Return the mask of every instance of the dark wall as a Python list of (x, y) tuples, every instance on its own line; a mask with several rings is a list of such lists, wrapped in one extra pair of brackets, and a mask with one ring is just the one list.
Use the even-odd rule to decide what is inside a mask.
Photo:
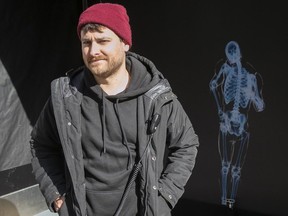
[(134, 4), (132, 9), (134, 32), (134, 50), (154, 60), (158, 67), (170, 81), (174, 90), (184, 105), (199, 135), (201, 143), (198, 160), (191, 179), (188, 183), (184, 197), (205, 202), (220, 203), (220, 174), (221, 162), (219, 157), (217, 144), (219, 123), (215, 101), (209, 89), (209, 83), (214, 74), (215, 65), (221, 58), (225, 58), (225, 45), (233, 39), (239, 43), (244, 61), (249, 61), (264, 80), (263, 95), (266, 106), (264, 112), (256, 113), (252, 107), (249, 115), (250, 141), (245, 163), (243, 167), (237, 198), (237, 206), (249, 210), (275, 215), (280, 214), (284, 215), (287, 209), (285, 205), (285, 195), (288, 191), (287, 183), (287, 174), (284, 170), (287, 163), (286, 153), (287, 149), (285, 132), (287, 128), (287, 106), (285, 102), (287, 96), (286, 83), (287, 77), (286, 68), (288, 43), (286, 41), (287, 35), (284, 29), (288, 21), (288, 17), (284, 11), (284, 6), (278, 3), (265, 3), (261, 1), (242, 1), (238, 2), (224, 1), (157, 1), (157, 4), (145, 2)]
[[(220, 204), (220, 161), (217, 144), (219, 123), (214, 99), (209, 89), (209, 83), (213, 76), (216, 63), (225, 56), (224, 50), (227, 43), (233, 39), (239, 43), (244, 61), (249, 61), (264, 80), (263, 95), (266, 106), (263, 112), (257, 113), (251, 108), (249, 119), (250, 141), (237, 195), (237, 207), (254, 212), (276, 215), (285, 215), (287, 208), (285, 202), (288, 191), (287, 183), (288, 179), (285, 166), (288, 162), (286, 155), (288, 150), (285, 133), (287, 129), (287, 116), (285, 99), (287, 98), (286, 81), (287, 75), (286, 70), (288, 43), (285, 29), (288, 23), (288, 16), (282, 3), (255, 1), (183, 1), (162, 0), (152, 1), (120, 1), (115, 1), (126, 6), (131, 19), (133, 34), (133, 43), (132, 50), (151, 59), (162, 73), (167, 77), (189, 116), (200, 139), (201, 144), (195, 168), (186, 188), (184, 198), (205, 203)], [(28, 117), (33, 125), (49, 93), (49, 85), (51, 80), (68, 70), (81, 64), (79, 43), (75, 31), (77, 18), (82, 6), (80, 1), (40, 1), (28, 1), (2, 1), (0, 5), (1, 26), (0, 45), (0, 57), (14, 83)]]

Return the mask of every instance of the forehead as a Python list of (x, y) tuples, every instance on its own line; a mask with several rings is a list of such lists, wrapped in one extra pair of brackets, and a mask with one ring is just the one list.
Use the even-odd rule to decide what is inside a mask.
[(98, 37), (104, 37), (102, 36), (111, 37), (118, 37), (112, 30), (107, 27), (103, 26), (98, 26), (96, 27), (92, 25), (93, 26), (89, 25), (82, 28), (81, 33), (81, 37), (88, 36), (88, 35), (92, 35)]

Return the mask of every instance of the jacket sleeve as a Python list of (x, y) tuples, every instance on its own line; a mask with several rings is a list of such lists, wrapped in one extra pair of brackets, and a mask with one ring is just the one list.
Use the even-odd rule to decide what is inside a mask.
[(166, 143), (168, 147), (167, 165), (166, 165), (159, 181), (159, 191), (162, 196), (166, 199), (172, 208), (176, 205), (177, 202), (184, 192), (184, 187), (189, 179), (195, 164), (199, 143), (198, 138), (188, 117), (178, 99), (175, 99), (172, 104), (170, 104), (171, 108), (168, 114), (169, 115), (167, 127), (167, 138)]
[(65, 177), (63, 153), (61, 146), (53, 112), (52, 103), (50, 98), (49, 98), (40, 115), (31, 133), (31, 138), (30, 142), (32, 157), (32, 171), (34, 175), (36, 180), (39, 184), (39, 187), (46, 201), (48, 207), (50, 211), (54, 211), (52, 205), (54, 200), (61, 195), (65, 193)]

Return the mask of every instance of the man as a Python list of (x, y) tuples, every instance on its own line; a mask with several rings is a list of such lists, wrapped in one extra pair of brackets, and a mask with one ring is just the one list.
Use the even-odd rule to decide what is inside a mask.
[(129, 51), (132, 41), (129, 18), (124, 7), (118, 4), (104, 3), (98, 3), (86, 9), (80, 16), (77, 29), (82, 45), (82, 54), (85, 65), (61, 78), (54, 80), (51, 85), (51, 96), (45, 106), (32, 132), (31, 147), (33, 157), (32, 162), (33, 172), (47, 203), (49, 209), (62, 215), (98, 215), (102, 216), (115, 215), (133, 216), (138, 215), (171, 215), (171, 211), (183, 193), (194, 166), (197, 153), (198, 139), (188, 118), (177, 98), (172, 92), (168, 82), (156, 68), (152, 62), (145, 58)]

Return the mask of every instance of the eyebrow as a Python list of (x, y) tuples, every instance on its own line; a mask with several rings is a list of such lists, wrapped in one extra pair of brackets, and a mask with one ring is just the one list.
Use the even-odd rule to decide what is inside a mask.
[[(96, 37), (95, 40), (97, 41), (106, 40), (110, 40), (113, 38), (106, 36), (102, 36), (104, 37)], [(86, 37), (82, 38), (82, 41), (91, 41), (91, 39), (89, 38), (84, 38)]]
[(113, 39), (110, 37), (105, 36), (103, 37), (97, 37), (96, 40), (102, 40)]

